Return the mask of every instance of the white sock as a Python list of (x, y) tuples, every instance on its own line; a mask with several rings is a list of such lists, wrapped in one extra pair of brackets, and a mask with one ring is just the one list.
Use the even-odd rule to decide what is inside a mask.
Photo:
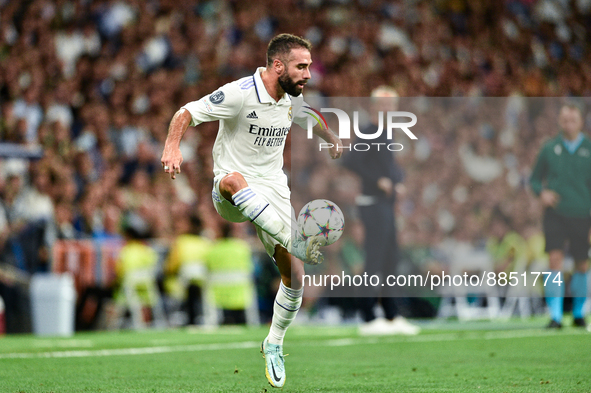
[(235, 193), (232, 197), (234, 203), (242, 213), (263, 230), (276, 240), (287, 249), (291, 251), (291, 228), (284, 225), (275, 209), (266, 201), (260, 196), (255, 193), (249, 186)]
[(268, 342), (273, 344), (282, 345), (283, 343), (283, 339), (288, 328), (295, 318), (302, 302), (303, 288), (297, 289), (288, 288), (281, 282), (280, 287), (275, 300), (272, 322), (269, 334), (267, 337)]

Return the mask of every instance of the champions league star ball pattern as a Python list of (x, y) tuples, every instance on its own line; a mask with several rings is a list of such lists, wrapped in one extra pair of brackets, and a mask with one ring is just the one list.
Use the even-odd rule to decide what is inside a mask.
[(343, 232), (344, 226), (344, 217), (342, 212), (336, 204), (328, 200), (322, 199), (317, 199), (308, 203), (301, 209), (297, 221), (299, 232), (304, 239), (314, 236), (320, 236), (320, 245), (324, 246), (332, 244), (340, 238)]

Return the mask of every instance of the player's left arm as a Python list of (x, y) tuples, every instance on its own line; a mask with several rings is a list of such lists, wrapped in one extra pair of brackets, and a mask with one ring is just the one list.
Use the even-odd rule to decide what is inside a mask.
[(316, 125), (313, 129), (313, 133), (322, 139), (327, 143), (331, 145), (329, 149), (329, 153), (332, 159), (336, 159), (340, 158), (342, 154), (342, 142), (340, 139), (332, 130)]
[[(331, 146), (329, 150), (330, 157), (334, 159), (340, 158), (342, 154), (342, 142), (338, 136), (332, 131), (317, 124), (313, 129), (313, 133), (322, 139)], [(297, 97), (291, 97), (293, 105), (294, 113), (293, 123), (298, 124), (302, 129), (307, 129), (308, 119), (309, 116), (306, 111), (303, 111), (302, 108), (309, 108), (309, 105), (304, 101), (302, 95)]]

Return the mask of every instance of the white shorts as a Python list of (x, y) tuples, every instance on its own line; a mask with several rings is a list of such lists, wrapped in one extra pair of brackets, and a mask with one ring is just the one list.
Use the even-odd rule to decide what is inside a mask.
[[(284, 224), (289, 227), (296, 228), (295, 212), (290, 202), (290, 191), (287, 185), (287, 177), (283, 175), (275, 178), (251, 178), (246, 180), (250, 188), (258, 195), (268, 202), (275, 210)], [(250, 219), (241, 213), (237, 207), (223, 197), (220, 192), (219, 187), (220, 180), (227, 174), (220, 174), (214, 178), (214, 183), (212, 193), (212, 198), (214, 206), (219, 215), (226, 220), (232, 222), (243, 222)], [(273, 258), (275, 253), (275, 246), (280, 243), (265, 232), (255, 224), (256, 230), (259, 238), (262, 242), (268, 255)]]

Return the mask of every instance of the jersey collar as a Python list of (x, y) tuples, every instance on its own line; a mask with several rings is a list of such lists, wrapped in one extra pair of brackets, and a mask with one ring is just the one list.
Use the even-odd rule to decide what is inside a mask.
[(261, 76), (261, 72), (266, 68), (262, 67), (259, 67), (254, 74), (253, 77), (255, 85), (255, 89), (257, 94), (258, 99), (260, 103), (281, 104), (285, 102), (291, 102), (287, 93), (285, 93), (281, 99), (277, 102), (269, 95), (263, 82)]

